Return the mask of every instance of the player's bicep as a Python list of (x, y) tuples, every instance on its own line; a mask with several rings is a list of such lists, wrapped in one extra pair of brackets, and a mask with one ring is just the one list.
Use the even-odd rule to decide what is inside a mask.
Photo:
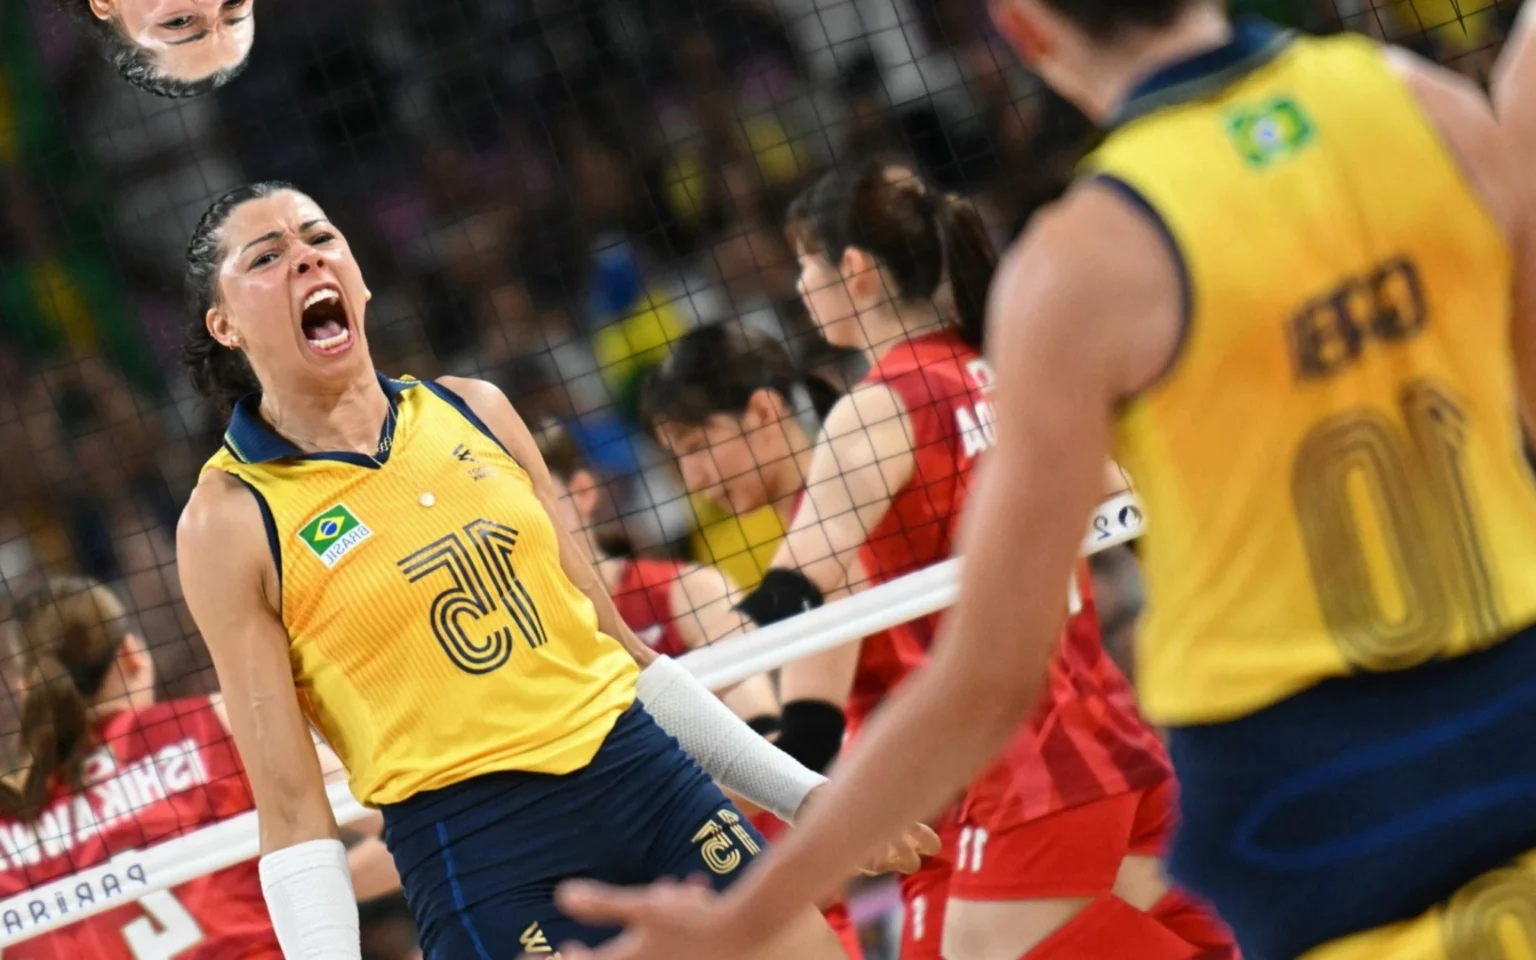
[[(965, 562), (961, 596), (951, 614), (954, 629), (978, 643), (943, 645), (942, 658), (977, 684), (1023, 686), (1028, 694), (1043, 678), (1053, 645), (1018, 643), (1019, 633), (1052, 639), (1066, 611), (1063, 596), (1091, 509), (1103, 494), (1111, 419), (1116, 400), (1133, 384), (1144, 383), (1163, 358), (1126, 358), (1117, 354), (1119, 328), (1160, 318), (1127, 315), (1126, 303), (1155, 304), (1159, 291), (1145, 286), (1110, 260), (1101, 234), (1135, 237), (1135, 229), (1103, 206), (1117, 202), (1101, 195), (1085, 198), (1034, 229), (1001, 269), (990, 306), (988, 351), (999, 374), (992, 399), (997, 413), (997, 444), (980, 466), (966, 509), (961, 540)], [(1091, 229), (1090, 224), (1103, 218), (1125, 230)], [(1114, 257), (1134, 257), (1136, 251), (1117, 241)]]
[(747, 629), (748, 621), (734, 606), (739, 592), (726, 574), (716, 566), (694, 565), (685, 569), (671, 585), (669, 596), (673, 621), (686, 645), (691, 649), (710, 644)]
[(336, 834), (319, 763), (294, 687), (287, 632), (273, 603), (275, 572), (254, 495), (217, 478), (199, 484), (178, 527), (178, 565), (186, 601), (210, 652), (220, 684), (225, 713), (259, 808), (263, 851)]
[(793, 520), (774, 566), (797, 566), (826, 593), (846, 587), (849, 568), (862, 545), (889, 510), (894, 494), (910, 481), (915, 467), (911, 430), (899, 399), (885, 386), (861, 388), (838, 402), (826, 420), (808, 472), (805, 497)]

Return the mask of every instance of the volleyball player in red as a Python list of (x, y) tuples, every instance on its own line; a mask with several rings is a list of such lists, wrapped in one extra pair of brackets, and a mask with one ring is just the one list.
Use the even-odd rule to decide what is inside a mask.
[[(32, 764), (0, 786), (0, 900), (105, 862), (126, 851), (147, 847), (253, 809), (253, 801), (218, 696), (155, 702), (153, 661), (117, 598), (103, 586), (84, 579), (57, 578), (18, 605), (9, 643), (22, 676), (16, 686), (22, 702), (23, 736)], [(120, 871), (77, 885), (65, 899), (39, 899), (22, 910), (0, 914), (0, 929), (13, 936), (46, 919), (104, 900), (121, 899), (122, 905), (57, 930), (4, 947), (5, 960), (281, 960), (283, 955), (270, 922), (254, 859), (164, 890), (141, 894), (147, 876), (127, 857)], [(371, 838), (351, 856), (359, 887), (382, 893), (400, 886), (380, 842)]]
[[(575, 536), (584, 539), (620, 615), (642, 641), (661, 654), (674, 658), (741, 630), (747, 624), (732, 605), (738, 593), (730, 578), (717, 567), (685, 562), (613, 555), (594, 533), (593, 521), (599, 497), (598, 484), (569, 435), (555, 425), (541, 430), (536, 438), (555, 485), (560, 523)], [(750, 726), (767, 736), (779, 732), (779, 703), (771, 682), (766, 675), (748, 679), (721, 694), (721, 699)], [(863, 960), (862, 947), (844, 901), (836, 900), (822, 912), (851, 960)], [(732, 798), (771, 844), (788, 828), (782, 820), (739, 797)]]
[[(830, 387), (799, 375), (785, 347), (765, 334), (736, 324), (715, 324), (694, 329), (672, 344), (668, 360), (646, 380), (642, 394), (642, 414), (659, 443), (674, 454), (687, 489), (740, 516), (771, 505), (786, 526), (804, 501), (805, 481), (820, 423), (818, 406), (831, 406)], [(810, 768), (824, 771), (842, 748), (845, 734), (852, 739), (891, 690), (924, 661), (923, 651), (908, 639), (883, 633), (787, 664), (779, 673), (784, 725), (776, 743)], [(903, 960), (938, 960), (951, 864), (947, 850), (925, 859), (919, 871), (899, 878), (905, 916), (900, 953)]]
[[(776, 622), (859, 584), (850, 578), (862, 568), (877, 585), (949, 558), (972, 466), (993, 442), (992, 373), (979, 354), (984, 302), (996, 256), (974, 209), (930, 190), (908, 169), (871, 164), (849, 174), (829, 174), (804, 195), (791, 211), (790, 231), (802, 263), (801, 294), (829, 343), (864, 349), (874, 366), (867, 378), (829, 414), (808, 475), (808, 496), (763, 584), (741, 607), (759, 624)], [(980, 777), (942, 822), (946, 854), (954, 860), (944, 921), (944, 955), (970, 958), (1179, 958), (1231, 956), (1233, 948), (1226, 932), (1163, 882), (1158, 861), (1173, 822), (1171, 770), (1161, 744), (1137, 714), (1127, 683), (1103, 653), (1085, 566), (1070, 589), (1063, 583), (1062, 602), (1079, 606), (1052, 661), (1050, 693), (998, 763)], [(933, 640), (936, 615), (897, 627), (893, 635), (923, 649)]]

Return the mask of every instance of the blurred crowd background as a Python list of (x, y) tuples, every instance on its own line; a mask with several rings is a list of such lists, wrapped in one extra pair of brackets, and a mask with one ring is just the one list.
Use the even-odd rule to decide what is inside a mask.
[[(223, 428), (217, 411), (195, 399), (179, 370), (182, 252), (193, 225), (214, 195), (249, 179), (288, 179), (315, 198), (349, 237), (375, 293), (367, 323), (377, 362), (389, 373), (483, 375), (503, 387), (529, 421), (561, 420), (610, 481), (609, 519), (635, 547), (718, 561), (749, 586), (779, 530), (771, 514), (729, 522), (691, 501), (635, 424), (635, 386), (681, 331), (704, 321), (748, 323), (786, 341), (804, 369), (838, 386), (862, 375), (857, 358), (837, 355), (818, 340), (795, 296), (796, 265), (779, 229), (784, 208), (807, 179), (846, 158), (883, 154), (906, 159), (946, 189), (970, 196), (1003, 242), (1061, 188), (1095, 132), (1080, 115), (1040, 87), (996, 37), (980, 0), (259, 0), (257, 41), (248, 71), (214, 96), (187, 101), (160, 100), (117, 81), (48, 0), (0, 0), (0, 604), (45, 573), (84, 572), (120, 589), (154, 647), (168, 697), (209, 691), (213, 675), (178, 596), (172, 544), (178, 511)], [(1517, 5), (1477, 0), (1238, 0), (1233, 5), (1317, 33), (1350, 28), (1405, 43), (1482, 80)], [(1100, 563), (1102, 606), (1113, 645), (1123, 652), (1140, 602), (1132, 562), (1111, 553)], [(408, 915), (389, 901), (369, 906), (369, 957), (390, 960), (414, 955)], [(881, 923), (871, 923), (871, 957), (880, 957)], [(878, 920), (888, 902), (875, 897), (865, 911)]]

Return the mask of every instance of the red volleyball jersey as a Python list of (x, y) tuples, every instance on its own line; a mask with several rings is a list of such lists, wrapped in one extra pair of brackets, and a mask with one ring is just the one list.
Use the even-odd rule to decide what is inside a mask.
[(612, 596), (618, 613), (640, 640), (662, 655), (673, 657), (680, 656), (688, 650), (676, 625), (676, 613), (672, 601), (672, 588), (689, 566), (683, 562), (648, 559), (631, 559), (626, 563), (619, 583)]
[(997, 762), (970, 788), (963, 809), (990, 795), (995, 817), (1014, 822), (1033, 820), (1063, 810), (1156, 785), (1172, 776), (1171, 764), (1161, 740), (1140, 715), (1131, 685), (1103, 648), (1088, 564), (1082, 561), (1076, 574), (1082, 609), (1069, 618), (1049, 670), (1047, 686), (1032, 721), (1020, 730)]
[[(1004, 756), (971, 789), (995, 791), (1007, 787), (1017, 793), (1015, 813), (1031, 818), (1155, 783), (1170, 774), (1164, 747), (1138, 714), (1129, 685), (1104, 652), (1085, 563), (1078, 572), (1083, 608), (1069, 620), (1050, 670), (1050, 682), (1033, 721), (1022, 726)], [(980, 353), (953, 332), (945, 331), (906, 341), (884, 354), (864, 382), (885, 384), (903, 401), (914, 436), (915, 469), (912, 479), (896, 496), (862, 552), (866, 567), (875, 583), (882, 583), (949, 558), (976, 459), (995, 443), (995, 415), (987, 398), (995, 378)], [(936, 632), (938, 614), (893, 629), (926, 651)], [(1063, 584), (1062, 599), (1067, 602), (1068, 586)]]
[[(207, 698), (189, 698), (114, 714), (97, 723), (94, 733), (100, 745), (85, 765), (85, 790), (76, 796), (61, 784), (36, 823), (0, 819), (0, 897), (11, 897), (41, 884), (102, 863), (128, 851), (166, 841), (253, 808), (253, 799), (234, 745)], [(84, 902), (121, 897), (123, 905), (47, 934), (4, 947), (4, 960), (281, 960), (282, 955), (265, 906), (256, 861), (249, 861), (156, 893), (135, 895), (133, 871), (76, 888), (72, 903), (49, 902), (32, 906), (31, 913), (64, 913)], [(31, 924), (21, 917), (0, 916), (8, 932)]]
[[(950, 558), (974, 461), (994, 443), (994, 415), (987, 397), (992, 385), (992, 372), (978, 352), (953, 332), (947, 330), (906, 341), (886, 351), (862, 383), (886, 385), (904, 404), (914, 439), (914, 474), (893, 498), (889, 509), (861, 549), (861, 559), (872, 583), (881, 584)], [(936, 614), (893, 628), (892, 632), (925, 651), (932, 642), (938, 618)]]

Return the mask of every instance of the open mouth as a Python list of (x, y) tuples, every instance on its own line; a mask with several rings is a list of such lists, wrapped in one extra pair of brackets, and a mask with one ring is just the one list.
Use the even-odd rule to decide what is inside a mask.
[(339, 291), (335, 288), (325, 287), (312, 292), (305, 300), (302, 308), (301, 325), (305, 337), (311, 348), (320, 353), (335, 353), (346, 347), (352, 339), (349, 319)]

